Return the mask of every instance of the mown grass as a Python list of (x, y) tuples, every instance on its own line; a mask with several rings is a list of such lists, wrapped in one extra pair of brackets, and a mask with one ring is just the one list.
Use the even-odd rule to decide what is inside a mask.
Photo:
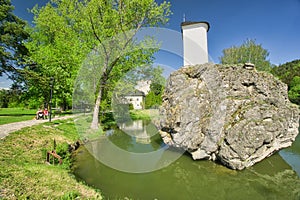
[(58, 147), (66, 146), (66, 143), (70, 144), (75, 142), (79, 138), (72, 119), (62, 121), (60, 120), (50, 123), (46, 123), (31, 127), (26, 128), (11, 134), (4, 139), (0, 140), (0, 164), (1, 168), (0, 173), (0, 199), (73, 199), (77, 198), (86, 199), (102, 199), (101, 194), (97, 191), (89, 187), (82, 183), (78, 182), (70, 172), (69, 167), (69, 162), (67, 159), (63, 161), (63, 165), (51, 165), (45, 164), (46, 155), (46, 151), (54, 149), (53, 148), (54, 139)]
[[(0, 125), (16, 122), (26, 121), (27, 120), (31, 120), (35, 119), (36, 114), (37, 110), (33, 109), (17, 108), (0, 108)], [(55, 117), (63, 116), (73, 114), (71, 111), (66, 111), (52, 110), (52, 118)]]
[(0, 108), (0, 125), (5, 124), (16, 122), (24, 121), (26, 120), (30, 120), (34, 118), (35, 116), (36, 110), (20, 108)]
[(0, 108), (0, 115), (35, 115), (36, 111), (37, 110), (32, 109), (18, 108)]

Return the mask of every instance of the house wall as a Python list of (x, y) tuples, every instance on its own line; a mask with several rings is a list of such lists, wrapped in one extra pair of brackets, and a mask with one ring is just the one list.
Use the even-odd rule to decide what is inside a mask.
[(143, 105), (144, 97), (142, 96), (125, 96), (125, 97), (127, 100), (127, 102), (133, 104), (133, 108), (138, 110), (139, 109), (143, 109)]

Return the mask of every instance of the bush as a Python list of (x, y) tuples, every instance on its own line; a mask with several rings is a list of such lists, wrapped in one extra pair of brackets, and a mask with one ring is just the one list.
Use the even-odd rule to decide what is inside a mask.
[(134, 110), (134, 107), (132, 103), (130, 103), (129, 106), (129, 110)]
[(63, 161), (62, 163), (62, 167), (65, 169), (70, 169), (71, 165), (71, 153), (69, 151), (69, 144), (65, 142), (61, 144), (57, 144), (56, 146), (56, 150), (55, 148), (57, 154), (61, 157)]

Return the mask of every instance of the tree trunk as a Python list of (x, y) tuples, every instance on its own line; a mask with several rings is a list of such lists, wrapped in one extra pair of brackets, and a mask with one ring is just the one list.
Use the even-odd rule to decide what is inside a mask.
[(103, 91), (106, 84), (106, 82), (108, 79), (108, 74), (106, 73), (107, 67), (108, 66), (107, 62), (106, 62), (103, 67), (102, 70), (103, 73), (100, 80), (100, 86), (99, 90), (95, 104), (93, 113), (93, 117), (92, 122), (90, 128), (93, 130), (98, 130), (99, 128), (99, 112), (102, 99), (102, 98), (104, 91)]
[(100, 87), (99, 91), (95, 104), (93, 113), (93, 117), (92, 122), (90, 128), (94, 130), (98, 130), (99, 128), (99, 124), (98, 126), (99, 120), (99, 112), (102, 96), (102, 85), (101, 88)]

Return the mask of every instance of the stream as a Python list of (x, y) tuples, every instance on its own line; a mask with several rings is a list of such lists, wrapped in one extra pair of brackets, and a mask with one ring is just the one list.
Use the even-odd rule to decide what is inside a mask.
[[(300, 199), (300, 137), (299, 134), (292, 146), (281, 151), (247, 169), (240, 171), (231, 170), (219, 164), (206, 160), (194, 161), (189, 154), (175, 151), (166, 147), (161, 140), (159, 134), (153, 134), (154, 130), (150, 122), (139, 120), (128, 123), (119, 125), (120, 128), (113, 129), (106, 132), (106, 135), (99, 138), (99, 139), (81, 146), (77, 151), (73, 167), (73, 172), (77, 179), (85, 181), (89, 185), (100, 190), (103, 195), (108, 199), (140, 199), (144, 200), (151, 199), (203, 199), (207, 200), (212, 199), (241, 199), (245, 200), (274, 199)], [(103, 145), (105, 140), (110, 143), (127, 152), (132, 152), (131, 156), (124, 155), (120, 156), (112, 153), (106, 156), (115, 162), (108, 163), (103, 159), (106, 146)], [(152, 152), (158, 152), (163, 149), (160, 159), (167, 155), (171, 155), (173, 161), (162, 165), (154, 165), (158, 168), (151, 167), (151, 162), (156, 162), (146, 156)], [(145, 155), (148, 159), (138, 161), (134, 160), (130, 160), (130, 167), (142, 167), (141, 173), (133, 173), (129, 171), (133, 168), (123, 167), (120, 172), (120, 167), (127, 166), (128, 159), (132, 159), (135, 154)]]

